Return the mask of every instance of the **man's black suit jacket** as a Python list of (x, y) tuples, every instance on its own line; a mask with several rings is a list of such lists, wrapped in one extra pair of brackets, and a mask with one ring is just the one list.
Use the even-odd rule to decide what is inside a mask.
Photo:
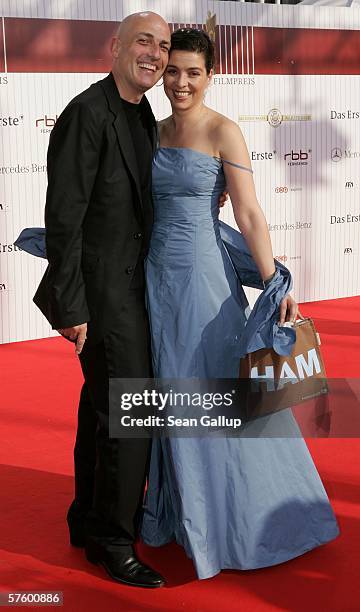
[[(45, 210), (46, 246), (49, 264), (33, 300), (56, 330), (88, 322), (88, 339), (98, 340), (117, 323), (122, 300), (126, 297), (141, 250), (149, 245), (143, 244), (152, 229), (144, 226), (146, 217), (149, 226), (149, 215), (144, 215), (138, 166), (130, 131), (113, 75), (110, 73), (106, 78), (94, 84), (71, 101), (59, 117), (51, 134), (48, 152), (48, 185)], [(149, 104), (145, 97), (141, 101), (152, 129), (153, 149), (156, 145), (156, 123)]]

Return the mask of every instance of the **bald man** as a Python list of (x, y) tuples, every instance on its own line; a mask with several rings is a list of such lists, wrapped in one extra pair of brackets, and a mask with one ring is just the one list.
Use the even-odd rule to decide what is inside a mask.
[(48, 184), (45, 213), (47, 253), (49, 264), (34, 299), (53, 327), (75, 344), (85, 379), (79, 404), (77, 437), (75, 447), (75, 497), (68, 514), (71, 544), (85, 547), (87, 560), (102, 565), (114, 580), (134, 586), (157, 587), (164, 585), (163, 577), (138, 560), (133, 547), (137, 532), (150, 449), (148, 439), (109, 439), (109, 378), (148, 378), (151, 374), (149, 334), (145, 305), (145, 285), (143, 263), (147, 250), (152, 225), (151, 172), (152, 158), (156, 143), (156, 122), (144, 93), (158, 82), (167, 65), (170, 45), (170, 32), (167, 24), (158, 14), (148, 12), (131, 15), (122, 22), (112, 42), (113, 71), (104, 79), (94, 84), (71, 101), (61, 114), (51, 134), (48, 152)]

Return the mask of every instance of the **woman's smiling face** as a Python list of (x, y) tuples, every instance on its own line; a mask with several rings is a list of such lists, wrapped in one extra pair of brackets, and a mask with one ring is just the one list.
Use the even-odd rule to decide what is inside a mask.
[(164, 90), (174, 110), (187, 109), (197, 105), (203, 102), (205, 91), (211, 79), (212, 71), (208, 75), (206, 70), (204, 54), (190, 51), (174, 50), (170, 52), (169, 62), (164, 74)]

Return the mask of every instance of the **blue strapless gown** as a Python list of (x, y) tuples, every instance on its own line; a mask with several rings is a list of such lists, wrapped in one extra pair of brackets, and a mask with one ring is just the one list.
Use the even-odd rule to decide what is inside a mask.
[[(290, 410), (259, 419), (246, 427), (245, 437), (164, 438), (153, 440), (149, 481), (141, 532), (143, 541), (156, 547), (175, 539), (192, 559), (199, 579), (211, 577), (223, 569), (254, 569), (284, 562), (338, 536), (338, 527), (325, 490)], [(248, 315), (248, 303), (220, 236), (217, 202), (225, 184), (221, 160), (190, 149), (158, 148), (153, 165), (154, 226), (146, 267), (148, 308), (151, 330), (154, 376), (158, 378), (229, 378), (238, 376), (238, 345)], [(299, 436), (288, 438), (271, 437), (271, 430), (277, 431)]]

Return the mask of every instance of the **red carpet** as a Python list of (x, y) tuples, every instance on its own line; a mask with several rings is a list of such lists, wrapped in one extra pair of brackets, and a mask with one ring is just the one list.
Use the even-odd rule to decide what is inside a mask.
[[(359, 610), (360, 592), (360, 473), (359, 456), (360, 444), (358, 439), (309, 439), (309, 447), (330, 497), (340, 524), (341, 534), (337, 540), (288, 563), (268, 569), (243, 572), (227, 571), (210, 580), (197, 581), (191, 563), (175, 543), (156, 550), (141, 545), (141, 555), (168, 578), (167, 587), (157, 590), (136, 589), (112, 583), (103, 572), (85, 562), (83, 552), (68, 545), (64, 515), (72, 497), (72, 451), (76, 418), (76, 408), (81, 379), (80, 371), (71, 346), (59, 338), (5, 345), (0, 347), (1, 389), (1, 446), (0, 450), (1, 490), (0, 521), (0, 591), (64, 591), (64, 611), (81, 612), (87, 610), (94, 612), (103, 609), (128, 612), (189, 610), (195, 612), (244, 611), (259, 612), (275, 610), (301, 612), (320, 610), (346, 612)], [(301, 312), (313, 316), (321, 335), (328, 377), (360, 377), (360, 297), (306, 304)]]

